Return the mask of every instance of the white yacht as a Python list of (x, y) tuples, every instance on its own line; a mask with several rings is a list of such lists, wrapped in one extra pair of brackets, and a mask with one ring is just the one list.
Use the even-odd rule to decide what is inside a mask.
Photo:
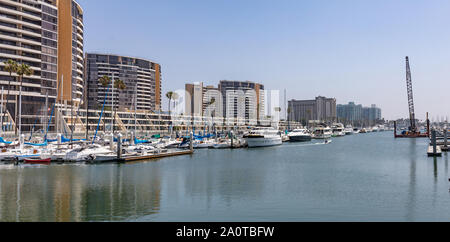
[(298, 129), (294, 129), (292, 132), (288, 133), (289, 141), (292, 142), (302, 142), (311, 141), (312, 137), (312, 135), (306, 129), (302, 128), (296, 128)]
[(319, 126), (314, 129), (314, 130), (312, 138), (317, 139), (328, 139), (332, 137), (332, 132), (331, 128), (323, 126)]
[(346, 135), (344, 129), (345, 129), (343, 124), (339, 123), (336, 123), (332, 125), (332, 136), (335, 137), (339, 137), (344, 136)]
[(263, 147), (281, 145), (282, 143), (282, 139), (280, 133), (279, 135), (279, 131), (271, 127), (256, 127), (251, 130), (248, 134), (244, 136), (249, 148), (256, 147)]
[(344, 129), (345, 135), (350, 135), (354, 134), (353, 127), (350, 125), (349, 125)]
[(77, 148), (79, 149), (74, 149), (66, 154), (66, 160), (71, 161), (77, 162), (82, 161), (90, 161), (94, 160), (98, 157), (96, 156), (107, 155), (112, 155), (116, 153), (112, 151), (108, 148), (107, 147), (96, 144), (92, 144), (87, 147)]

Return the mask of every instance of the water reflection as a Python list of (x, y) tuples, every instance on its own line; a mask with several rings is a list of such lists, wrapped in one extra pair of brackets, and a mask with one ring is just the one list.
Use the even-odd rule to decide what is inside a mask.
[(416, 190), (417, 168), (417, 159), (416, 148), (417, 144), (416, 139), (410, 139), (409, 150), (410, 169), (409, 174), (409, 186), (408, 197), (406, 207), (406, 220), (409, 221), (414, 221), (414, 216), (416, 204)]
[(444, 156), (445, 171), (446, 176), (448, 177), (448, 153), (446, 152), (445, 151)]
[(0, 221), (56, 221), (60, 222), (73, 221), (114, 221), (140, 217), (157, 213), (160, 207), (161, 178), (158, 167), (152, 167), (152, 169), (135, 169), (131, 166), (107, 165), (109, 166), (55, 166), (43, 168), (35, 167), (19, 167), (12, 170), (0, 170)]

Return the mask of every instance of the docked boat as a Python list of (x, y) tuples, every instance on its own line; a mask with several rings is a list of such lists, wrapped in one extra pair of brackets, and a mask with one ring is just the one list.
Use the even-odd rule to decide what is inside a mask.
[(335, 137), (341, 137), (346, 135), (344, 129), (345, 129), (343, 124), (339, 123), (334, 123), (336, 124), (333, 124), (331, 128), (332, 130), (332, 136)]
[(330, 128), (326, 126), (319, 126), (315, 128), (313, 132), (312, 138), (317, 139), (328, 139), (332, 137), (332, 132), (331, 128)]
[(73, 161), (77, 162), (82, 161), (87, 161), (94, 160), (100, 155), (106, 155), (113, 154), (115, 153), (106, 147), (95, 144), (87, 147), (80, 148), (76, 149), (74, 149), (66, 154), (66, 160), (69, 161)]
[(249, 148), (260, 147), (265, 147), (281, 145), (282, 143), (282, 139), (280, 134), (278, 130), (277, 130), (272, 127), (254, 127), (249, 133), (244, 136), (245, 141), (246, 141)]
[(225, 142), (221, 143), (218, 143), (213, 145), (212, 148), (217, 149), (227, 149), (231, 148), (231, 143)]
[(24, 163), (27, 164), (37, 164), (50, 165), (51, 163), (51, 158), (46, 158), (48, 159), (24, 159)]
[(215, 143), (211, 140), (200, 140), (202, 141), (194, 142), (193, 147), (195, 149), (204, 149), (212, 147), (214, 144)]
[(350, 125), (349, 125), (344, 129), (345, 135), (350, 135), (354, 134), (353, 127)]
[(305, 142), (310, 141), (312, 140), (312, 136), (306, 129), (302, 128), (296, 128), (298, 129), (294, 129), (292, 132), (288, 133), (289, 141), (292, 142)]
[(364, 133), (368, 133), (366, 129), (364, 128), (362, 128), (359, 132), (359, 133), (364, 134)]

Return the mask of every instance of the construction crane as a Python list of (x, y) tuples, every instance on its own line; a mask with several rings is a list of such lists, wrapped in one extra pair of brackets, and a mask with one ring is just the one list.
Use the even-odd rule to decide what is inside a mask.
[(409, 131), (405, 131), (400, 134), (397, 134), (397, 123), (395, 120), (394, 125), (394, 134), (395, 138), (424, 138), (429, 136), (429, 130), (430, 130), (429, 126), (428, 113), (427, 114), (427, 132), (425, 133), (421, 133), (418, 129), (416, 125), (415, 116), (414, 100), (413, 95), (412, 81), (411, 74), (411, 70), (409, 61), (409, 57), (407, 55), (406, 60), (406, 76), (407, 88), (408, 100), (410, 124)]
[(412, 82), (411, 71), (409, 62), (409, 58), (407, 55), (406, 60), (406, 80), (407, 84), (408, 102), (409, 108), (410, 122), (410, 126), (409, 131), (413, 133), (417, 133), (417, 129), (415, 121), (415, 112), (413, 94)]

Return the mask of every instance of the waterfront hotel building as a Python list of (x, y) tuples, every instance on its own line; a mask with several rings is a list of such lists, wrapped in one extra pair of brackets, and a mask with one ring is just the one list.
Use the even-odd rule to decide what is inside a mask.
[[(48, 113), (48, 109), (58, 97), (58, 87), (62, 90), (63, 94), (58, 100), (79, 104), (82, 98), (83, 88), (84, 63), (83, 58), (83, 11), (80, 5), (73, 0), (0, 0), (0, 86), (4, 88), (3, 98), (5, 103), (8, 88), (10, 92), (7, 110), (11, 116), (6, 115), (14, 119), (19, 92), (19, 79), (15, 73), (11, 75), (5, 71), (5, 62), (10, 59), (15, 61), (19, 64), (28, 64), (33, 71), (33, 75), (23, 77), (22, 86), (22, 130), (29, 130), (34, 126), (45, 126), (43, 118)], [(64, 75), (64, 82), (58, 86), (58, 81)], [(49, 107), (44, 107), (46, 102)]]
[(310, 121), (320, 121), (331, 122), (336, 121), (337, 115), (337, 106), (335, 98), (328, 98), (319, 96), (312, 100), (292, 100), (288, 102), (289, 120), (303, 123), (304, 126)]
[[(135, 99), (137, 104), (136, 109), (140, 112), (157, 112), (161, 110), (161, 68), (160, 64), (144, 59), (124, 56), (92, 53), (87, 53), (85, 57), (86, 61), (86, 73), (87, 87), (86, 85), (87, 98), (86, 102), (90, 109), (101, 109), (105, 98), (106, 91), (109, 91), (106, 99), (105, 106), (111, 109), (114, 100), (115, 108), (121, 111), (134, 110), (135, 106)], [(126, 86), (126, 90), (114, 90), (114, 97), (112, 94), (112, 81), (106, 88), (101, 84), (99, 80), (102, 76), (107, 76), (115, 80), (122, 80)]]

